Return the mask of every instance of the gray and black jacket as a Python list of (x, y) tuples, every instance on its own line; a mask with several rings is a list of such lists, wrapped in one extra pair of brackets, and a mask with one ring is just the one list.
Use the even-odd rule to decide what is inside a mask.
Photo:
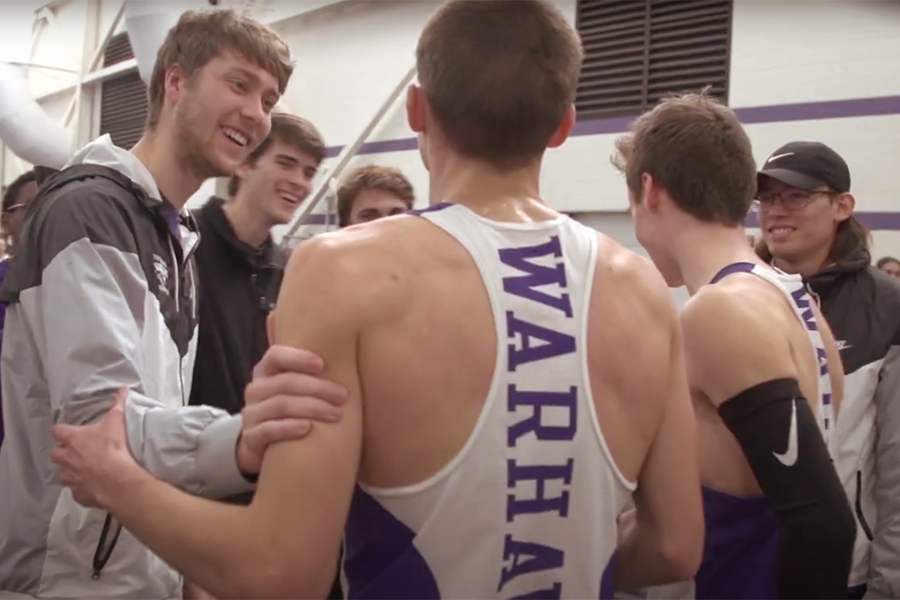
[(900, 288), (894, 280), (870, 265), (870, 255), (860, 250), (842, 261), (804, 279), (819, 300), (821, 309), (832, 330), (840, 351), (845, 372), (844, 395), (831, 448), (836, 467), (857, 517), (858, 529), (850, 587), (868, 585), (867, 598), (900, 598)]
[(129, 446), (134, 457), (154, 475), (196, 494), (218, 498), (252, 489), (236, 466), (235, 445), (241, 428), (241, 418), (206, 406), (188, 406), (198, 327), (193, 252), (199, 240), (194, 223), (162, 199), (151, 173), (131, 154), (114, 146), (106, 135), (80, 151), (66, 168), (44, 182), (26, 217), (25, 230), (16, 263), (5, 282), (0, 297), (9, 302), (0, 364), (6, 437), (0, 456), (0, 590), (44, 598), (181, 598), (182, 577), (100, 510), (81, 507), (61, 485), (49, 455), (53, 442), (50, 432), (53, 423), (86, 424), (99, 420), (109, 408), (117, 389), (126, 384), (131, 390), (125, 407)]

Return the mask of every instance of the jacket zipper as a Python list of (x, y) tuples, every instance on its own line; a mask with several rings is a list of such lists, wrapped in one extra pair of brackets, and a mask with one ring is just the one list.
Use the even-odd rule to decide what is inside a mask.
[(196, 288), (195, 277), (194, 273), (196, 268), (189, 268), (189, 272), (191, 281), (191, 286), (192, 314), (195, 321), (197, 320), (198, 301), (197, 286)]
[[(109, 560), (118, 540), (122, 527), (121, 523), (114, 519), (111, 514), (107, 512), (100, 538), (95, 551), (92, 562), (92, 567), (93, 571), (91, 577), (94, 580), (99, 580), (101, 576), (101, 572)], [(116, 528), (107, 546), (107, 540), (113, 527)]]
[[(94, 553), (92, 564), (92, 579), (99, 580), (103, 569), (109, 560), (118, 540), (122, 526), (118, 521), (113, 519), (111, 514), (107, 513), (101, 535)], [(179, 294), (180, 293), (178, 259), (173, 246), (171, 233), (168, 237), (169, 250), (172, 256), (175, 273), (175, 294), (176, 312), (180, 312)], [(183, 370), (179, 363), (179, 381), (183, 406), (185, 401), (183, 375)], [(112, 539), (107, 546), (107, 539), (114, 524), (115, 530)]]
[[(102, 571), (108, 562), (117, 543), (122, 527), (121, 523), (114, 519), (111, 514), (107, 512), (101, 534), (92, 561), (92, 580), (99, 580)], [(175, 296), (176, 312), (180, 314), (180, 275), (178, 258), (173, 245), (171, 232), (167, 237), (175, 271)], [(182, 365), (179, 363), (179, 380), (182, 405), (186, 404), (185, 398), (183, 372)], [(196, 294), (193, 294), (192, 303), (192, 311), (195, 319), (197, 309)], [(195, 290), (193, 271), (189, 270), (191, 278), (191, 287)], [(107, 541), (113, 528), (112, 538), (107, 545)], [(190, 258), (186, 257), (185, 262)]]
[(855, 509), (856, 515), (865, 535), (871, 542), (874, 538), (873, 534), (866, 520), (862, 510), (861, 497), (861, 471), (857, 469), (856, 478), (856, 488)]
[[(175, 299), (176, 311), (180, 316), (180, 275), (178, 258), (173, 245), (171, 232), (168, 236), (168, 242), (170, 251), (173, 261), (175, 280), (175, 289), (174, 293)], [(186, 403), (184, 384), (182, 358), (179, 356), (179, 367), (178, 371), (179, 377), (179, 389), (183, 407)]]
[(176, 312), (180, 314), (180, 278), (178, 260), (177, 254), (175, 252), (171, 234), (168, 237), (169, 248), (173, 259), (173, 263), (175, 271), (175, 290), (174, 297), (175, 295)]

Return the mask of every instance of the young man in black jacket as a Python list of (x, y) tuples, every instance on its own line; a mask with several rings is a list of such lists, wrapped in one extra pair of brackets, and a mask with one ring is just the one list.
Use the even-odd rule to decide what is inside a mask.
[[(274, 243), (270, 232), (273, 227), (288, 223), (311, 191), (312, 182), (325, 155), (325, 144), (319, 131), (307, 120), (285, 113), (273, 114), (271, 132), (232, 177), (229, 187), (230, 201), (214, 197), (194, 214), (204, 241), (196, 252), (200, 283), (199, 337), (190, 404), (215, 406), (236, 414), (244, 407), (244, 390), (252, 378), (253, 370), (269, 347), (266, 320), (276, 301), (288, 256), (286, 251)], [(248, 504), (252, 497), (252, 491), (231, 498), (232, 503)], [(337, 580), (329, 598), (342, 597)]]
[(325, 154), (324, 140), (315, 127), (304, 119), (284, 113), (273, 114), (271, 132), (235, 172), (229, 186), (230, 200), (214, 197), (194, 213), (203, 241), (196, 253), (200, 284), (199, 319), (199, 337), (190, 404), (215, 406), (236, 415), (244, 407), (244, 389), (251, 379), (254, 366), (260, 361), (268, 347), (266, 319), (276, 300), (288, 254), (274, 243), (270, 231), (275, 226), (288, 223), (311, 190), (312, 181)]
[(838, 343), (845, 373), (844, 398), (830, 449), (837, 470), (855, 513), (857, 522), (856, 548), (849, 583), (849, 597), (900, 598), (900, 287), (887, 275), (871, 265), (867, 231), (852, 213), (856, 204), (851, 192), (851, 174), (845, 161), (827, 145), (813, 142), (792, 142), (776, 150), (759, 171), (757, 201), (762, 238), (757, 251), (763, 259), (786, 272), (800, 274), (817, 299)]

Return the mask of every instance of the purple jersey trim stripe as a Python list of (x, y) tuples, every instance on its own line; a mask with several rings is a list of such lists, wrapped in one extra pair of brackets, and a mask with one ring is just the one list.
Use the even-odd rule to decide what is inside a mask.
[(397, 519), (376, 500), (356, 486), (345, 530), (345, 553), (343, 568), (347, 581), (346, 598), (355, 599), (440, 600), (440, 593), (434, 576), (425, 560), (414, 545), (415, 533)]

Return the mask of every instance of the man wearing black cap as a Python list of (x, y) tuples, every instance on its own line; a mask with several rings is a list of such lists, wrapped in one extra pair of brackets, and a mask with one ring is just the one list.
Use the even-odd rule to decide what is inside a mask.
[(830, 147), (817, 142), (792, 142), (776, 150), (758, 173), (757, 207), (762, 239), (756, 250), (763, 259), (789, 273), (801, 274), (815, 295), (840, 347), (845, 374), (844, 397), (830, 451), (857, 518), (857, 533), (853, 567), (849, 581), (850, 597), (900, 598), (900, 291), (889, 277), (870, 266), (869, 233), (853, 214), (855, 201), (851, 193), (851, 176), (846, 162)]

